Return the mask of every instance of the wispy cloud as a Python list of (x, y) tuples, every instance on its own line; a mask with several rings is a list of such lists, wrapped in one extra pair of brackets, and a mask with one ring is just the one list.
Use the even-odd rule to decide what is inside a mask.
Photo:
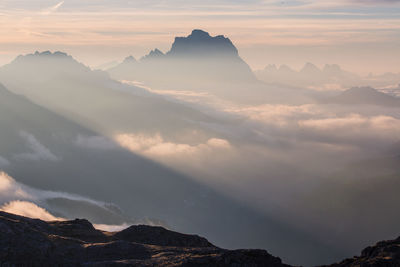
[(46, 15), (48, 15), (57, 11), (64, 3), (64, 1), (62, 1), (53, 6), (51, 6), (47, 8), (42, 10), (41, 14)]

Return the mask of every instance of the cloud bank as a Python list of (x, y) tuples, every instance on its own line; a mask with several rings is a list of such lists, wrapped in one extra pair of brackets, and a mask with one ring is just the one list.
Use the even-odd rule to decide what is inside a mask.
[[(49, 208), (51, 209), (47, 202), (48, 201), (54, 199), (62, 199), (80, 201), (93, 204), (102, 209), (108, 209), (109, 204), (97, 201), (76, 195), (61, 192), (49, 191), (35, 189), (17, 182), (11, 177), (4, 172), (0, 172), (0, 210), (11, 213), (32, 218), (36, 218), (47, 221), (62, 220), (72, 219), (53, 215)], [(124, 223), (120, 225), (94, 224), (97, 229), (108, 231), (118, 231), (128, 227), (128, 223)]]
[(231, 149), (231, 145), (227, 140), (216, 138), (212, 138), (203, 143), (191, 145), (190, 144), (176, 143), (165, 141), (161, 135), (148, 136), (141, 134), (120, 134), (115, 137), (115, 139), (121, 146), (130, 150), (136, 153), (139, 153), (151, 157), (178, 157), (195, 156), (201, 154), (214, 152), (220, 150), (227, 150)]

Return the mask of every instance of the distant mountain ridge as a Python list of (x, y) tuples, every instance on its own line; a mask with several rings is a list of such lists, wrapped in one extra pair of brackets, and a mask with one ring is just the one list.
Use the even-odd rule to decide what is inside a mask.
[[(208, 116), (183, 105), (169, 101), (142, 88), (123, 84), (111, 79), (106, 71), (92, 70), (65, 53), (44, 51), (17, 57), (14, 61), (0, 68), (0, 79), (11, 92), (24, 95), (37, 104), (68, 117), (79, 118), (81, 123), (95, 127), (99, 130), (111, 132), (116, 131), (145, 131), (152, 127), (154, 132), (158, 132), (159, 126), (165, 123), (173, 124), (177, 127), (174, 132), (178, 131), (179, 125), (185, 128), (194, 125), (188, 121), (209, 120)], [(143, 112), (148, 114), (146, 121), (140, 117)], [(126, 62), (136, 61), (132, 58), (127, 58)], [(95, 95), (97, 101), (92, 101)], [(120, 119), (115, 121), (115, 115)], [(164, 109), (160, 114), (160, 107)], [(106, 128), (111, 125), (113, 129)]]
[(322, 98), (322, 103), (327, 103), (347, 105), (356, 105), (358, 104), (373, 105), (391, 107), (400, 107), (400, 98), (379, 91), (371, 87), (353, 87), (339, 94), (339, 95), (323, 99)]
[(240, 56), (238, 50), (230, 39), (222, 35), (212, 36), (208, 33), (202, 30), (195, 29), (187, 37), (176, 37), (169, 51), (164, 53), (157, 49), (152, 50), (149, 54), (143, 57), (138, 61), (128, 60), (129, 56), (122, 63), (115, 67), (108, 69), (111, 77), (117, 80), (124, 80), (139, 81), (151, 87), (158, 89), (194, 91), (208, 92), (224, 99), (236, 101), (259, 101), (264, 98), (265, 91), (264, 88), (254, 88), (262, 86), (262, 83), (257, 79), (249, 66)]
[(301, 87), (317, 90), (341, 90), (353, 87), (365, 86), (366, 85), (378, 88), (392, 85), (400, 82), (400, 74), (387, 73), (382, 75), (374, 75), (362, 76), (343, 69), (337, 64), (325, 64), (321, 69), (312, 63), (308, 62), (299, 70), (295, 70), (286, 65), (282, 65), (278, 66), (274, 64), (267, 65), (264, 69), (255, 71), (256, 78), (268, 83), (278, 84)]

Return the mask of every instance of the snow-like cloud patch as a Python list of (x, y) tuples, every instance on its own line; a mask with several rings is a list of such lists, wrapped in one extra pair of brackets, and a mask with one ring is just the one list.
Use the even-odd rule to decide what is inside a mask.
[(66, 220), (63, 218), (55, 217), (46, 210), (31, 202), (26, 201), (22, 201), (16, 200), (18, 201), (12, 201), (7, 203), (0, 207), (0, 210), (6, 212), (26, 217), (33, 218), (41, 219), (42, 220), (47, 221)]

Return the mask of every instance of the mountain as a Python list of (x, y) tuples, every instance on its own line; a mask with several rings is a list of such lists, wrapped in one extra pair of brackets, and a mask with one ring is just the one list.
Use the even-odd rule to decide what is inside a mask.
[(365, 248), (362, 252), (360, 256), (357, 256), (350, 259), (343, 260), (342, 262), (330, 265), (332, 267), (363, 266), (367, 267), (382, 266), (400, 266), (400, 236), (394, 240), (382, 241), (372, 246)]
[[(0, 265), (14, 265), (47, 266), (51, 265), (124, 266), (128, 265), (141, 266), (264, 266), (279, 267), (290, 266), (283, 263), (280, 258), (272, 256), (266, 250), (228, 250), (219, 248), (213, 245), (204, 238), (194, 235), (183, 234), (171, 231), (161, 227), (155, 227), (143, 225), (135, 225), (119, 232), (108, 232), (96, 230), (89, 221), (82, 219), (76, 219), (72, 221), (51, 221), (47, 222), (28, 218), (0, 211)], [(400, 238), (393, 240), (380, 242), (363, 250), (360, 256), (344, 260), (339, 263), (328, 265), (333, 267), (358, 266), (400, 266)]]
[(368, 85), (377, 88), (388, 88), (400, 82), (400, 74), (391, 73), (387, 73), (380, 75), (375, 75), (371, 74), (367, 76), (362, 76), (345, 70), (336, 64), (325, 64), (321, 69), (311, 63), (306, 63), (298, 72), (285, 65), (281, 65), (279, 68), (274, 64), (267, 65), (264, 69), (255, 71), (256, 77), (262, 81), (269, 83), (293, 86), (307, 88), (320, 91), (329, 91), (342, 90), (353, 87), (358, 87)]
[(238, 50), (234, 45), (230, 39), (221, 35), (213, 36), (206, 32), (201, 30), (193, 30), (190, 35), (183, 37), (176, 37), (169, 51), (164, 54), (160, 50), (156, 49), (152, 51), (138, 62), (124, 62), (117, 66), (109, 69), (110, 76), (117, 80), (123, 80), (138, 81), (158, 90), (170, 90), (199, 91), (209, 93), (217, 96), (223, 99), (240, 103), (264, 103), (272, 99), (268, 86), (258, 81), (249, 66), (240, 56)]
[(193, 30), (191, 34), (185, 37), (176, 37), (169, 51), (164, 54), (157, 48), (137, 62), (126, 60), (119, 65), (107, 70), (111, 77), (118, 80), (138, 81), (157, 90), (171, 90), (194, 91), (213, 95), (223, 100), (241, 104), (289, 103), (309, 103), (313, 102), (310, 92), (301, 89), (296, 86), (296, 88), (277, 86), (265, 83), (258, 80), (248, 65), (240, 56), (238, 50), (229, 38), (222, 35), (212, 36), (203, 30)]
[(269, 254), (263, 250), (226, 250), (214, 246), (205, 239), (198, 236), (182, 234), (170, 231), (160, 227), (153, 227), (141, 225), (133, 226), (120, 232), (103, 232), (95, 229), (89, 221), (78, 219), (71, 221), (60, 221), (46, 222), (27, 218), (3, 212), (0, 212), (0, 265), (33, 266), (126, 266), (241, 266), (269, 266), (273, 267), (288, 266), (282, 263), (280, 259)]
[(149, 60), (153, 60), (163, 58), (165, 56), (163, 52), (162, 53), (159, 49), (155, 49), (151, 51), (149, 51), (151, 52), (147, 55), (141, 58), (142, 61)]
[(329, 103), (347, 105), (355, 105), (359, 104), (372, 105), (391, 107), (400, 107), (400, 98), (384, 93), (380, 92), (374, 88), (368, 87), (354, 87), (343, 92), (336, 96), (328, 98), (322, 100), (323, 103)]
[(129, 65), (123, 63), (115, 67), (108, 70), (112, 77), (117, 79), (147, 81), (152, 83), (165, 81), (170, 82), (175, 82), (177, 86), (183, 83), (187, 83), (190, 78), (193, 83), (198, 82), (202, 84), (209, 82), (255, 81), (255, 77), (249, 67), (240, 57), (237, 49), (233, 44), (230, 39), (220, 35), (214, 37), (202, 30), (193, 30), (189, 36), (185, 37), (176, 37), (171, 49), (165, 54), (157, 49), (153, 50), (147, 55), (142, 58), (139, 64)]
[(313, 64), (309, 62), (304, 65), (304, 66), (299, 72), (300, 75), (303, 75), (311, 77), (314, 76), (315, 79), (321, 75), (321, 71), (318, 67)]
[[(151, 221), (160, 222), (172, 229), (190, 233), (195, 232), (207, 236), (216, 244), (230, 248), (247, 247), (258, 247), (277, 252), (285, 251), (285, 260), (306, 262), (317, 260), (310, 252), (319, 251), (320, 256), (319, 261), (332, 257), (337, 258), (337, 251), (311, 238), (305, 236), (297, 230), (266, 215), (258, 213), (245, 205), (229, 198), (187, 176), (124, 149), (110, 139), (91, 129), (85, 127), (52, 111), (33, 103), (26, 97), (14, 94), (2, 86), (0, 90), (0, 155), (4, 164), (0, 167), (22, 185), (16, 187), (30, 186), (29, 193), (38, 191), (38, 195), (44, 195), (43, 191), (52, 193), (39, 203), (56, 216), (66, 218), (73, 218), (83, 216), (98, 224), (119, 224), (140, 221)], [(112, 205), (96, 205), (92, 202), (112, 203)], [(0, 193), (0, 199), (5, 197)], [(66, 192), (60, 194), (54, 192)]]
[(268, 65), (262, 70), (256, 71), (255, 73), (258, 79), (270, 83), (281, 84), (300, 87), (308, 88), (316, 90), (334, 90), (356, 86), (358, 86), (364, 83), (363, 79), (357, 75), (344, 70), (339, 65), (333, 64), (327, 64), (321, 69), (311, 63), (306, 63), (298, 72), (285, 65), (281, 65), (278, 69), (275, 65)]
[[(0, 84), (0, 122), (2, 126), (0, 130), (0, 156), (3, 160), (0, 169), (20, 177), (29, 185), (34, 185), (40, 188), (45, 188), (63, 191), (68, 191), (67, 188), (62, 189), (57, 186), (61, 184), (74, 181), (67, 175), (63, 175), (61, 171), (65, 168), (75, 169), (74, 175), (78, 175), (79, 171), (87, 167), (88, 160), (93, 152), (77, 145), (76, 141), (79, 136), (96, 136), (96, 133), (83, 127), (31, 102), (25, 97), (13, 94)], [(98, 222), (116, 223), (122, 223), (129, 218), (102, 206), (94, 204), (85, 200), (62, 194), (49, 195), (46, 199), (46, 208), (50, 208), (60, 215), (65, 216), (69, 213), (64, 203), (69, 202), (70, 209), (79, 214), (85, 212), (85, 216)], [(5, 204), (1, 202), (4, 197), (6, 202), (14, 197), (0, 196), (0, 206)], [(103, 157), (103, 165), (110, 160), (107, 156)], [(45, 168), (52, 168), (46, 173)], [(60, 173), (55, 169), (61, 168)], [(65, 182), (59, 179), (66, 179)], [(41, 170), (39, 175), (37, 170)], [(102, 176), (98, 174), (98, 179)], [(0, 172), (0, 178), (3, 179)]]
[(211, 58), (216, 57), (223, 58), (221, 57), (235, 58), (239, 57), (238, 51), (229, 38), (220, 35), (213, 37), (208, 33), (202, 30), (195, 29), (189, 36), (185, 37), (176, 37), (174, 42), (170, 50), (166, 55), (173, 57), (191, 57), (195, 58), (202, 57), (207, 57)]
[[(34, 102), (98, 132), (112, 136), (116, 133), (134, 132), (160, 134), (172, 137), (184, 132), (195, 130), (210, 137), (216, 134), (203, 127), (199, 127), (200, 123), (215, 122), (212, 118), (200, 112), (181, 104), (170, 101), (163, 97), (152, 93), (144, 89), (120, 83), (111, 79), (105, 71), (93, 71), (63, 52), (36, 52), (36, 53), (18, 57), (11, 63), (0, 68), (0, 81), (11, 91), (25, 96)], [(134, 58), (127, 58), (128, 62), (134, 62)]]

